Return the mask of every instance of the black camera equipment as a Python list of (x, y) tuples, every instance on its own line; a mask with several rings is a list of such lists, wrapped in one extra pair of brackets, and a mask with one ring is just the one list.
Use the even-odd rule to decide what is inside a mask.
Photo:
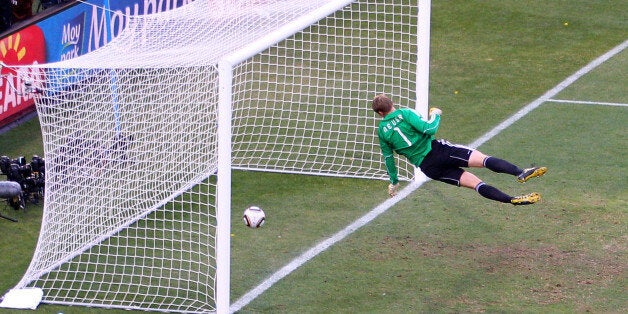
[[(5, 199), (9, 206), (17, 210), (24, 207), (24, 202), (23, 195), (21, 187), (17, 182), (9, 181), (0, 181), (0, 198)], [(4, 215), (0, 213), (0, 218), (6, 219), (17, 223), (17, 220), (13, 218)]]
[[(43, 196), (45, 185), (45, 163), (44, 159), (34, 154), (30, 163), (27, 163), (25, 157), (21, 156), (13, 160), (6, 156), (0, 156), (0, 172), (7, 176), (7, 180), (17, 183), (21, 187), (23, 202), (24, 203), (28, 201), (36, 205)], [(10, 205), (15, 209), (19, 209), (16, 203)], [(22, 209), (24, 207), (22, 203)]]

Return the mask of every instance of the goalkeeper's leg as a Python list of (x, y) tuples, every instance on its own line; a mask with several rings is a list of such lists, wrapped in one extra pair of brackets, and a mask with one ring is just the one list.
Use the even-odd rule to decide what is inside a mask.
[(522, 169), (511, 163), (505, 160), (491, 156), (488, 156), (474, 149), (469, 158), (469, 167), (484, 167), (495, 172), (510, 174), (517, 177), (517, 181), (522, 183), (532, 178), (544, 175), (547, 171), (547, 167), (534, 167)]
[[(521, 196), (513, 197), (503, 192), (496, 188), (485, 183), (475, 175), (460, 167), (485, 167), (484, 162), (489, 157), (476, 150), (457, 145), (453, 145), (446, 142), (438, 142), (436, 147), (427, 155), (421, 164), (420, 167), (424, 174), (432, 179), (458, 186), (462, 186), (476, 190), (482, 196), (491, 200), (518, 205), (523, 205), (532, 204), (540, 199), (540, 195), (533, 193)], [(493, 159), (490, 163), (495, 170), (494, 171), (510, 173), (514, 175), (518, 175), (523, 171), (515, 166), (505, 161), (497, 159)]]
[(535, 203), (540, 199), (540, 194), (536, 193), (532, 193), (525, 195), (513, 197), (492, 186), (485, 183), (472, 173), (466, 171), (462, 173), (460, 180), (460, 185), (476, 190), (480, 195), (488, 199), (504, 203), (510, 203), (514, 205), (527, 205)]

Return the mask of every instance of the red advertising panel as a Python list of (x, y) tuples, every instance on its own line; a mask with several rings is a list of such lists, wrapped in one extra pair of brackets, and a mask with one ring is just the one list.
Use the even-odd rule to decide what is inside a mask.
[[(8, 66), (17, 65), (27, 65), (46, 62), (46, 51), (44, 34), (40, 28), (36, 25), (32, 25), (0, 40), (0, 62)], [(0, 90), (0, 126), (15, 118), (18, 114), (30, 111), (34, 105), (33, 94), (21, 92), (23, 88), (23, 81), (27, 75), (19, 75), (13, 70), (7, 67), (2, 67), (1, 73)]]
[(0, 128), (13, 120), (33, 111), (35, 94), (21, 92), (24, 88), (24, 80), (28, 77), (33, 77), (43, 73), (17, 73), (9, 68), (15, 65), (29, 65), (35, 63), (55, 62), (74, 58), (97, 49), (105, 45), (122, 31), (126, 26), (131, 16), (157, 13), (171, 10), (191, 2), (194, 0), (88, 0), (71, 2), (58, 8), (54, 13), (32, 22), (33, 24), (6, 37), (0, 39), (0, 61), (9, 66), (2, 68), (0, 82)]

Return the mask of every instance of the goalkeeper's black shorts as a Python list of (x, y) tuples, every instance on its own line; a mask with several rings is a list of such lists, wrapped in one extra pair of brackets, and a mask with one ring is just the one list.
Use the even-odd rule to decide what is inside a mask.
[(431, 141), (432, 149), (425, 157), (419, 166), (422, 172), (429, 178), (453, 185), (460, 186), (460, 179), (464, 171), (461, 167), (468, 167), (471, 154), (474, 150), (465, 146), (451, 143), (443, 139)]

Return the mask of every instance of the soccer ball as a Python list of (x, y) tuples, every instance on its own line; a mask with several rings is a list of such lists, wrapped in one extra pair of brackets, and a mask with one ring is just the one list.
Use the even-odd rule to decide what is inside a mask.
[(262, 226), (265, 222), (265, 214), (263, 210), (259, 207), (255, 206), (251, 206), (244, 210), (243, 216), (243, 220), (246, 226), (253, 228), (258, 228)]

